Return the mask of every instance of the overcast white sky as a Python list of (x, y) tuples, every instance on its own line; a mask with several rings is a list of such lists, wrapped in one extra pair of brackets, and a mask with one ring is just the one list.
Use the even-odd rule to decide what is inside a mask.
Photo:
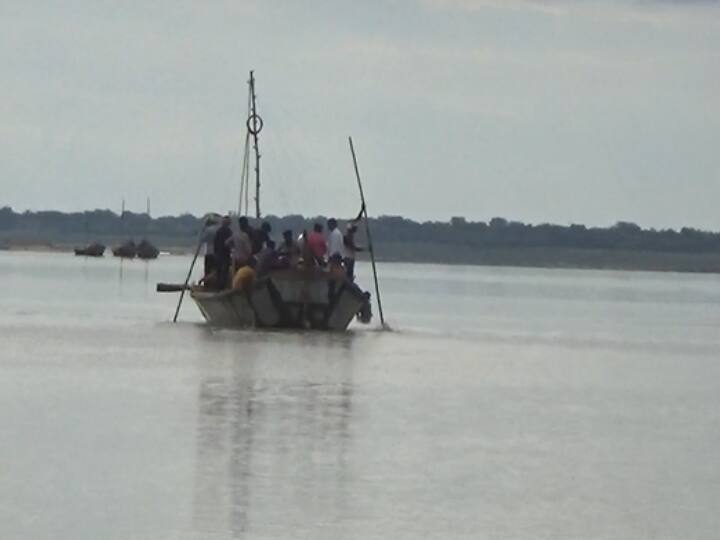
[(422, 220), (462, 215), (478, 221), (497, 216), (532, 222), (607, 224), (626, 219), (648, 226), (720, 228), (720, 1), (419, 0), (350, 2), (196, 1), (0, 1), (0, 204), (16, 208), (76, 210), (108, 207), (118, 211), (124, 197), (130, 210), (143, 211), (149, 195), (154, 215), (236, 209), (244, 130), (248, 69), (257, 70), (260, 113), (266, 122), (261, 137), (264, 212), (349, 215), (359, 206), (346, 137), (353, 134), (372, 215), (399, 214)]

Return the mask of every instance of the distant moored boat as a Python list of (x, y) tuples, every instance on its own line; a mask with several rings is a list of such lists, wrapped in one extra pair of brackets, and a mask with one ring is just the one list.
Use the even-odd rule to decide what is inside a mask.
[(105, 249), (105, 245), (95, 242), (90, 244), (84, 248), (75, 248), (74, 251), (76, 256), (80, 256), (103, 257)]
[(124, 258), (134, 258), (137, 254), (137, 248), (135, 243), (131, 239), (129, 241), (119, 246), (115, 247), (112, 251), (114, 256)]
[(145, 260), (157, 258), (159, 254), (159, 250), (151, 243), (147, 239), (143, 239), (136, 247), (136, 253), (137, 257)]

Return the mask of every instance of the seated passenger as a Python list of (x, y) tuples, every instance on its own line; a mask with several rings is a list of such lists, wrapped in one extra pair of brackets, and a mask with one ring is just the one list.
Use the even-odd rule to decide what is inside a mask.
[(298, 264), (301, 254), (301, 249), (298, 245), (298, 243), (294, 241), (292, 230), (287, 230), (283, 232), (283, 241), (280, 245), (277, 251), (279, 258), (283, 261), (285, 261), (288, 267), (294, 267)]
[(232, 288), (235, 290), (240, 290), (247, 291), (250, 287), (255, 279), (256, 273), (254, 266), (254, 263), (252, 263), (241, 267), (236, 271), (232, 281)]
[(270, 237), (270, 233), (272, 230), (270, 223), (266, 221), (264, 221), (259, 229), (252, 229), (250, 236), (252, 244), (252, 255), (256, 254), (263, 250), (271, 241)]
[(287, 265), (280, 264), (280, 257), (273, 240), (268, 240), (264, 248), (254, 256), (258, 264), (255, 267), (259, 276), (271, 270), (287, 267)]

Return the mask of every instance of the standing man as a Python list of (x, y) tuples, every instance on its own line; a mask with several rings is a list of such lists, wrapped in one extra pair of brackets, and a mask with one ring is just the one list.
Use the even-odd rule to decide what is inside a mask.
[(213, 248), (215, 260), (217, 267), (217, 281), (219, 288), (223, 289), (227, 287), (228, 283), (230, 264), (230, 247), (227, 242), (232, 236), (232, 231), (230, 227), (231, 221), (230, 217), (226, 215), (222, 219), (221, 225), (217, 230), (214, 237)]
[(204, 273), (206, 277), (217, 270), (217, 264), (214, 252), (214, 244), (215, 236), (220, 226), (218, 222), (219, 215), (213, 214), (206, 219), (202, 237), (202, 242), (204, 246), (205, 255), (204, 256)]
[(345, 236), (343, 238), (344, 250), (345, 256), (344, 261), (347, 278), (352, 281), (354, 281), (354, 270), (356, 253), (365, 250), (355, 243), (355, 234), (357, 231), (357, 226), (355, 221), (348, 223)]
[(301, 249), (295, 241), (294, 239), (292, 230), (285, 230), (283, 233), (283, 241), (278, 248), (278, 255), (287, 262), (287, 266), (293, 267), (297, 266), (301, 255)]
[(254, 228), (250, 226), (248, 218), (245, 216), (240, 216), (238, 219), (239, 230), (247, 235), (251, 240), (255, 233)]
[(307, 237), (304, 243), (305, 247), (310, 253), (315, 263), (320, 266), (324, 267), (326, 263), (325, 260), (325, 256), (327, 252), (327, 244), (324, 235), (322, 234), (323, 226), (319, 223), (315, 223), (313, 226), (313, 230)]
[(327, 222), (328, 229), (327, 248), (328, 261), (329, 260), (334, 257), (342, 261), (344, 256), (343, 236), (337, 225), (337, 220), (334, 218), (329, 218)]
[(266, 221), (263, 221), (259, 229), (250, 229), (250, 231), (245, 231), (249, 234), (252, 245), (252, 253), (254, 255), (262, 251), (264, 247), (269, 247), (271, 241), (270, 234), (272, 230), (270, 223)]
[(355, 256), (358, 251), (364, 251), (364, 249), (355, 244), (355, 234), (357, 231), (357, 224), (362, 218), (365, 211), (365, 206), (363, 202), (357, 216), (347, 224), (346, 233), (343, 237), (344, 257), (344, 261), (347, 277), (350, 281), (354, 281), (354, 276)]
[(252, 255), (251, 235), (253, 231), (249, 224), (247, 217), (242, 216), (238, 219), (239, 231), (234, 233), (226, 242), (231, 248), (233, 265), (234, 265), (234, 272), (240, 268), (248, 264)]

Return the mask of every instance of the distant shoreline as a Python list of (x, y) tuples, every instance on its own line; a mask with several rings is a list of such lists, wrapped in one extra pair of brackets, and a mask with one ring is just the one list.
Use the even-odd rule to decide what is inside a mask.
[[(47, 253), (64, 253), (74, 255), (74, 249), (81, 247), (80, 245), (52, 244), (16, 243), (10, 244), (0, 244), (0, 252), (24, 252)], [(193, 255), (195, 250), (185, 247), (175, 247), (171, 248), (160, 248), (161, 253), (169, 253), (173, 255)], [(112, 247), (107, 245), (104, 257), (112, 257)]]
[[(455, 246), (450, 250), (444, 245), (423, 244), (421, 251), (411, 243), (379, 243), (376, 247), (377, 261), (385, 262), (479, 266), (556, 269), (603, 270), (720, 274), (720, 253), (690, 253), (558, 248), (528, 248), (474, 249), (458, 250)], [(73, 255), (74, 245), (62, 243), (32, 242), (13, 242), (0, 245), (0, 250), (14, 252), (61, 253)], [(195, 249), (189, 246), (159, 246), (162, 252), (180, 256), (192, 256)], [(113, 257), (109, 246), (104, 257)]]
[[(546, 223), (530, 224), (495, 217), (487, 221), (469, 221), (462, 217), (453, 217), (448, 221), (419, 222), (399, 216), (368, 217), (378, 260), (401, 262), (551, 268), (601, 269), (701, 273), (720, 273), (720, 233), (684, 227), (680, 229), (645, 229), (631, 222), (620, 222), (608, 227), (588, 227), (581, 224), (559, 225)], [(56, 211), (16, 212), (9, 207), (1, 207), (0, 212), (0, 249), (67, 252), (97, 240), (110, 247), (132, 240), (147, 238), (162, 251), (178, 254), (194, 253), (203, 222), (201, 218), (188, 214), (152, 218), (148, 215), (125, 212), (120, 215), (108, 210), (67, 213)], [(280, 216), (266, 215), (266, 219), (277, 240), (285, 229), (298, 233), (326, 223), (326, 217), (294, 215)], [(357, 244), (367, 245), (366, 234), (362, 226), (356, 237)], [(340, 229), (344, 230), (347, 220), (340, 219)]]

